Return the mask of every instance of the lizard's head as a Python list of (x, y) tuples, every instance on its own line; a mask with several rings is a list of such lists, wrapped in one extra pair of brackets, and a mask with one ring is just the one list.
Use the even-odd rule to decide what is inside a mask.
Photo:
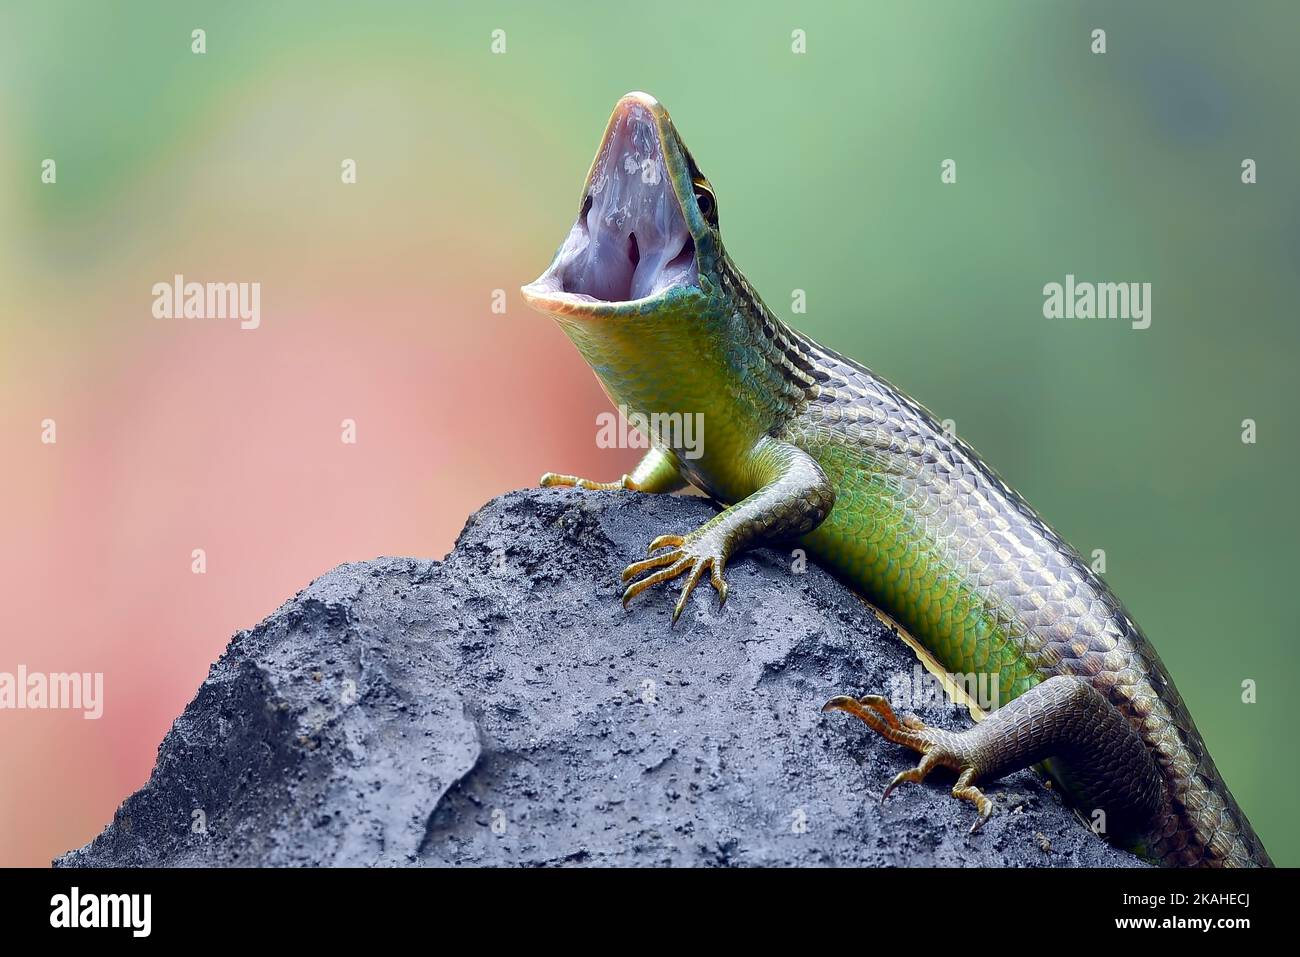
[(633, 92), (620, 99), (613, 112), (585, 183), (576, 221), (544, 274), (520, 290), (530, 306), (561, 319), (631, 318), (690, 307), (692, 300), (701, 296), (700, 275), (708, 273), (721, 250), (713, 190), (682, 143), (665, 108), (649, 94)]

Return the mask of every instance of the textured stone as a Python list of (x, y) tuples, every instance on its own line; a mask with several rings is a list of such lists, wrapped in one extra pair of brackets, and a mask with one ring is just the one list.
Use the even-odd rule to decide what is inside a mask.
[[(669, 622), (677, 587), (653, 589), (622, 610), (618, 574), (659, 533), (689, 531), (712, 513), (701, 498), (547, 489), (511, 493), (476, 512), (444, 562), (391, 557), (339, 567), (314, 582), (254, 629), (237, 634), (161, 744), (154, 773), (94, 842), (57, 860), (62, 866), (201, 865), (979, 865), (1132, 866), (1140, 862), (1097, 838), (1032, 774), (1024, 771), (988, 788), (998, 810), (981, 833), (968, 835), (974, 809), (948, 796), (952, 776), (937, 771), (925, 785), (905, 785), (882, 807), (880, 789), (917, 758), (843, 714), (821, 715), (819, 706), (834, 693), (886, 692), (896, 674), (912, 674), (916, 661), (896, 635), (850, 592), (814, 566), (792, 575), (790, 555), (764, 550), (738, 557), (728, 570), (731, 597), (723, 610), (705, 580), (675, 629)], [(918, 712), (928, 722), (959, 729), (970, 719), (936, 706)]]

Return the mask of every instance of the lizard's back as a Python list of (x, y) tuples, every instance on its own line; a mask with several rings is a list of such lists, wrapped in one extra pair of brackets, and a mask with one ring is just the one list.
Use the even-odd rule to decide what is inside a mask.
[(806, 400), (787, 423), (787, 438), (816, 457), (838, 489), (831, 516), (804, 540), (816, 555), (902, 623), (951, 673), (994, 676), (1002, 704), (1052, 675), (1074, 675), (1087, 681), (1119, 709), (1156, 758), (1166, 792), (1159, 827), (1142, 841), (1142, 853), (1174, 865), (1270, 863), (1264, 848), (1224, 783), (1160, 658), (1116, 597), (1079, 556), (968, 445), (945, 431), (928, 411), (863, 366), (792, 332), (791, 341), (814, 371)]

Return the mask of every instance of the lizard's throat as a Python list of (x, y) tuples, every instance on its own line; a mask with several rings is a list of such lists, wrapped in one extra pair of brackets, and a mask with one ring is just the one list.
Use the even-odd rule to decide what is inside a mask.
[(541, 308), (560, 306), (560, 311), (581, 314), (585, 305), (622, 304), (656, 299), (678, 286), (696, 286), (699, 280), (695, 245), (669, 174), (661, 134), (647, 107), (631, 101), (614, 118), (595, 160), (581, 211), (551, 266), (537, 281), (524, 288), (525, 296)]

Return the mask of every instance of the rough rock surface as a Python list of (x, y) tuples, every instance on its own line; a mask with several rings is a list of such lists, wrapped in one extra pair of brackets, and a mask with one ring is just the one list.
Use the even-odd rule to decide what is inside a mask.
[[(516, 492), (492, 501), (474, 515), (444, 562), (394, 557), (341, 566), (318, 579), (253, 630), (238, 633), (163, 741), (152, 776), (95, 840), (55, 861), (62, 866), (201, 865), (977, 865), (1134, 866), (1138, 860), (1098, 839), (1032, 774), (1024, 771), (988, 788), (998, 811), (981, 833), (968, 835), (974, 809), (948, 796), (952, 776), (940, 770), (925, 785), (905, 785), (882, 807), (881, 787), (917, 758), (844, 714), (821, 715), (818, 707), (834, 693), (889, 689), (894, 676), (914, 674), (915, 658), (853, 594), (815, 567), (793, 575), (791, 555), (763, 550), (736, 559), (728, 571), (731, 598), (721, 611), (706, 578), (675, 629), (668, 626), (677, 589), (656, 588), (623, 611), (617, 573), (658, 533), (690, 530), (712, 512), (704, 499), (551, 489)], [(924, 720), (955, 728), (970, 720), (950, 708), (917, 708)]]

